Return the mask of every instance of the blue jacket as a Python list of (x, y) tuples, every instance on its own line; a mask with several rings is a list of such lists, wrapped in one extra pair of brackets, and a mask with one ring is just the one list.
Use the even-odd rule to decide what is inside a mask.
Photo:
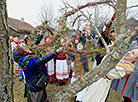
[(19, 63), (19, 64), (23, 70), (25, 75), (26, 84), (28, 89), (32, 92), (37, 92), (41, 90), (42, 90), (35, 86), (40, 77), (41, 77), (44, 71), (47, 76), (47, 71), (45, 66), (45, 62), (46, 63), (52, 59), (53, 58), (57, 56), (57, 52), (55, 51), (53, 52), (52, 52), (46, 55), (41, 58), (35, 57), (30, 58), (30, 56), (28, 55), (20, 59), (18, 63)]
[[(112, 82), (111, 87), (118, 93), (123, 96), (129, 97), (133, 102), (136, 102), (136, 99), (138, 99), (138, 87), (136, 87), (136, 83), (138, 82), (138, 73), (137, 72), (133, 72), (130, 74), (125, 76), (124, 78), (120, 79), (114, 79)], [(131, 45), (130, 45), (128, 49), (131, 49), (138, 45), (137, 41), (133, 41)], [(134, 71), (138, 71), (138, 63), (135, 63), (135, 66)]]

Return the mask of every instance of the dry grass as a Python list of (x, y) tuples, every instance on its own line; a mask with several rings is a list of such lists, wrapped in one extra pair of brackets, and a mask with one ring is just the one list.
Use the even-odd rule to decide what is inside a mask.
[[(15, 77), (14, 78), (14, 101), (17, 102), (27, 102), (27, 100), (28, 99), (24, 98), (24, 81), (19, 81), (17, 76)], [(55, 102), (53, 101), (56, 94), (60, 91), (61, 91), (69, 85), (70, 81), (65, 84), (67, 85), (63, 86), (59, 86), (58, 83), (57, 81), (56, 83), (56, 79), (53, 84), (50, 84), (50, 82), (46, 88), (47, 90), (48, 99), (49, 97), (50, 102)], [(121, 96), (115, 92), (115, 91), (111, 89), (110, 94), (108, 100), (108, 102), (119, 102), (123, 101), (123, 100), (122, 96)], [(73, 102), (73, 98), (72, 100), (69, 102)]]
[[(20, 81), (19, 82), (18, 77), (16, 77), (14, 83), (14, 101), (17, 102), (27, 102), (27, 100), (28, 99), (24, 98), (24, 81)], [(46, 89), (47, 89), (47, 94), (50, 101), (51, 102), (55, 102), (53, 101), (56, 94), (60, 91), (61, 91), (69, 85), (69, 82), (67, 82), (65, 86), (60, 86), (59, 87), (58, 82), (54, 81), (54, 83), (52, 84), (49, 83)], [(123, 100), (122, 96), (121, 96), (115, 92), (115, 91), (111, 89), (110, 96), (109, 94), (108, 102), (119, 102), (123, 101)], [(72, 102), (74, 101), (69, 101)]]

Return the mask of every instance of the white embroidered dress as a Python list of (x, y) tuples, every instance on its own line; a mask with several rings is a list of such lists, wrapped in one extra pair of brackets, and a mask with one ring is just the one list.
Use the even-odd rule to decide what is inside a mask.
[(48, 65), (48, 75), (53, 75), (55, 73), (54, 70), (54, 59), (52, 59), (47, 63)]
[[(113, 79), (119, 79), (125, 76), (126, 74), (126, 72), (127, 72), (127, 74), (131, 74), (129, 73), (134, 70), (133, 68), (134, 66), (133, 64), (127, 61), (125, 61), (121, 60), (123, 64), (125, 62), (132, 66), (132, 70), (130, 68), (130, 71), (129, 71), (125, 71), (127, 70), (126, 69), (122, 67), (117, 65), (114, 69), (110, 70), (109, 73), (108, 72), (106, 76), (109, 77), (105, 79), (106, 78), (101, 78), (96, 82), (87, 87), (78, 93), (77, 94), (77, 99), (75, 99), (83, 102), (104, 102), (107, 96), (111, 83)], [(112, 80), (107, 79), (110, 78)]]

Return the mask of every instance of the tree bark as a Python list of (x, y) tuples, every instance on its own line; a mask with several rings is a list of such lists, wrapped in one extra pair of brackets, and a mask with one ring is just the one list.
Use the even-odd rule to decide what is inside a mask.
[(70, 102), (67, 100), (77, 93), (83, 89), (87, 86), (88, 86), (95, 82), (99, 79), (107, 74), (110, 70), (114, 68), (119, 61), (127, 50), (127, 48), (131, 43), (136, 36), (137, 36), (138, 32), (138, 26), (136, 29), (132, 34), (131, 36), (126, 36), (125, 30), (125, 26), (123, 25), (125, 21), (126, 0), (118, 0), (116, 12), (116, 24), (120, 23), (120, 25), (116, 25), (117, 29), (116, 27), (117, 33), (115, 34), (121, 36), (116, 39), (116, 44), (115, 44), (113, 49), (110, 53), (106, 55), (100, 65), (99, 65), (94, 69), (93, 69), (89, 72), (85, 74), (85, 75), (81, 77), (82, 80), (83, 78), (83, 82), (80, 82), (80, 78), (75, 81), (75, 82), (72, 83), (66, 88), (62, 91), (58, 93), (55, 97), (55, 102)]
[[(116, 13), (116, 19), (115, 23), (116, 21), (115, 26), (116, 34), (118, 35), (126, 33), (125, 32), (125, 26), (126, 22), (125, 24), (126, 20), (126, 4), (127, 0), (118, 0), (116, 6), (116, 10), (117, 8)], [(117, 37), (118, 37), (118, 36), (117, 35)]]
[(112, 51), (107, 55), (106, 55), (104, 60), (102, 61), (100, 65), (99, 65), (94, 69), (87, 73), (83, 76), (81, 77), (83, 80), (83, 82), (80, 82), (80, 79), (78, 79), (74, 82), (72, 83), (66, 88), (62, 91), (58, 93), (55, 97), (55, 102), (69, 102), (68, 99), (69, 98), (70, 98), (77, 93), (83, 89), (87, 86), (91, 85), (93, 83), (99, 79), (107, 74), (110, 70), (114, 68), (119, 61), (127, 50), (127, 48), (133, 40), (137, 35), (138, 33), (138, 29), (136, 29), (131, 36), (127, 37), (120, 38), (120, 40), (118, 40)]
[(7, 17), (6, 2), (6, 0), (1, 0), (0, 3), (0, 60), (1, 58), (0, 63), (0, 102), (13, 102), (13, 80), (12, 65), (11, 61), (12, 62), (10, 54), (11, 50), (10, 49), (9, 39), (8, 32)]

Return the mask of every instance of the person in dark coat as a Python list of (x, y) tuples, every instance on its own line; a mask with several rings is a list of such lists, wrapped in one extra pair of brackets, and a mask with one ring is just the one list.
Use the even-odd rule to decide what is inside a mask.
[[(106, 35), (102, 32), (101, 34), (107, 45), (111, 44), (111, 42), (109, 38), (107, 37), (109, 36), (104, 36)], [(104, 56), (102, 56), (98, 54), (95, 59), (96, 59), (97, 65), (98, 66), (101, 62)], [(105, 48), (104, 44), (103, 44), (101, 39), (99, 39), (98, 43), (98, 47), (103, 48)]]
[[(46, 86), (48, 83), (47, 74), (47, 70), (45, 64), (47, 62), (58, 55), (56, 54), (62, 49), (60, 48), (42, 57), (37, 56), (36, 54), (30, 51), (27, 47), (27, 45), (23, 44), (23, 43), (19, 45), (15, 48), (17, 49), (14, 49), (13, 54), (13, 58), (15, 62), (19, 62), (18, 63), (21, 67), (24, 72), (26, 84), (28, 90), (27, 97), (27, 102), (47, 102), (47, 99)], [(35, 39), (35, 44), (39, 44), (40, 42), (39, 40), (43, 37), (41, 36), (43, 35), (39, 34), (37, 39)]]
[(85, 28), (79, 38), (84, 45), (86, 44), (86, 31)]

